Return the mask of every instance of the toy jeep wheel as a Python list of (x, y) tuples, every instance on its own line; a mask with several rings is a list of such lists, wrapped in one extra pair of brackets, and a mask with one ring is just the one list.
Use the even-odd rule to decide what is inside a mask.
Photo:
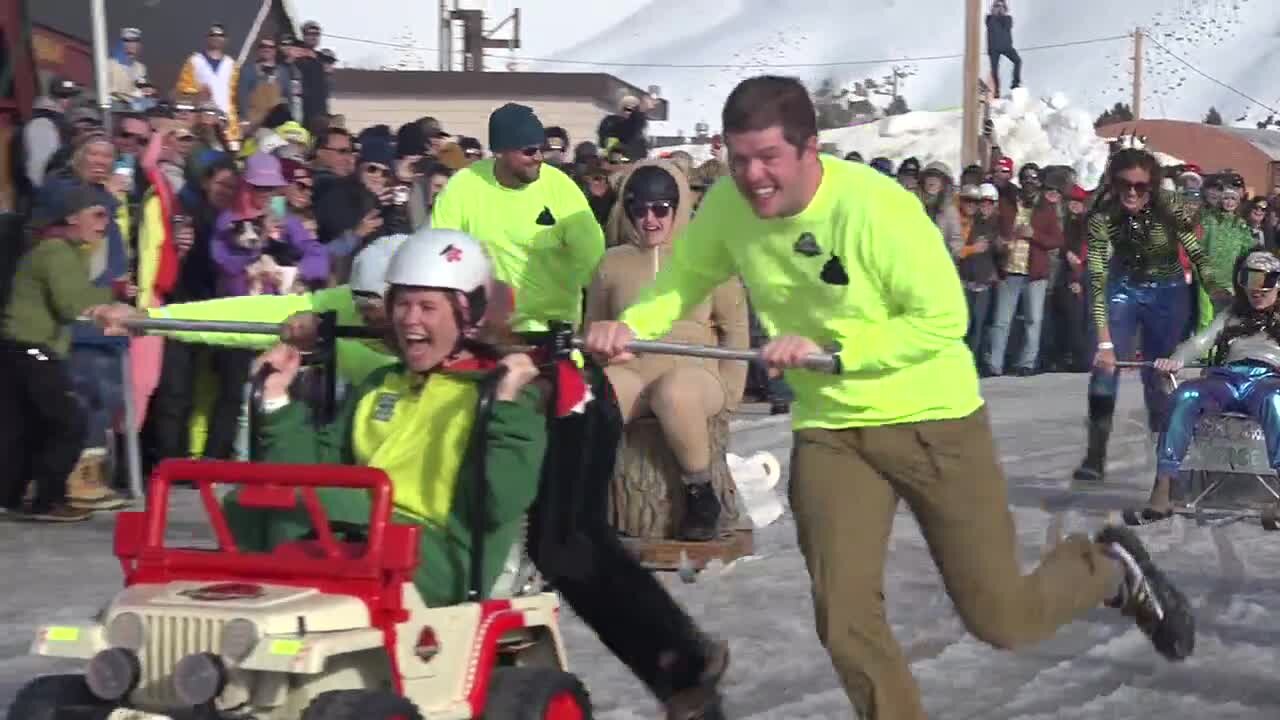
[(422, 715), (413, 703), (394, 693), (382, 691), (342, 690), (323, 692), (311, 702), (303, 713), (302, 720), (422, 720)]
[(588, 720), (592, 717), (589, 696), (581, 681), (571, 673), (544, 668), (526, 668), (501, 667), (493, 669), (488, 690), (483, 720)]
[(65, 713), (84, 712), (97, 708), (105, 708), (109, 705), (91, 693), (82, 675), (67, 674), (38, 677), (20, 689), (6, 716), (11, 720), (56, 720)]

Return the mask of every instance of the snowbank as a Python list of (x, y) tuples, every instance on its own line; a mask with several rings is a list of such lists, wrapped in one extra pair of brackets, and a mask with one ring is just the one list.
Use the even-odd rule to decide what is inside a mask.
[[(1108, 156), (1108, 143), (1096, 135), (1091, 114), (1083, 109), (1072, 106), (1066, 96), (1059, 92), (1047, 98), (1032, 98), (1025, 88), (1018, 88), (1007, 98), (994, 101), (991, 112), (996, 144), (1019, 166), (1032, 161), (1039, 165), (1065, 165), (1075, 168), (1081, 185), (1091, 189), (1098, 184)], [(957, 177), (960, 171), (962, 112), (955, 110), (939, 112), (913, 112), (858, 126), (820, 132), (820, 143), (838, 146), (840, 155), (857, 150), (868, 161), (877, 156), (886, 156), (896, 164), (913, 155), (924, 165), (936, 161), (946, 164)], [(688, 145), (660, 149), (663, 153), (679, 150), (689, 152), (698, 163), (710, 157), (710, 145)], [(1176, 159), (1160, 155), (1162, 163), (1177, 164)]]

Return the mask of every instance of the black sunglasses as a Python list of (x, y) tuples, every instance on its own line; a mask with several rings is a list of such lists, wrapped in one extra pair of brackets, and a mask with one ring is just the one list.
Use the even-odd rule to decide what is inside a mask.
[(674, 207), (673, 203), (666, 201), (659, 201), (657, 202), (635, 202), (630, 204), (628, 208), (628, 214), (634, 219), (641, 219), (645, 217), (648, 212), (652, 211), (655, 217), (659, 219), (665, 218), (673, 211)]
[(369, 164), (365, 166), (364, 171), (366, 174), (375, 175), (386, 175), (390, 172), (388, 168), (378, 165)]
[(545, 152), (547, 148), (540, 146), (529, 146), (521, 149), (520, 152), (527, 157), (533, 157), (540, 153)]
[(1115, 190), (1120, 194), (1124, 194), (1131, 190), (1140, 196), (1149, 194), (1152, 186), (1149, 182), (1132, 183), (1122, 178), (1116, 178), (1114, 181)]
[(121, 139), (142, 142), (148, 140), (147, 136), (138, 133), (134, 133), (123, 131), (117, 132), (117, 137)]

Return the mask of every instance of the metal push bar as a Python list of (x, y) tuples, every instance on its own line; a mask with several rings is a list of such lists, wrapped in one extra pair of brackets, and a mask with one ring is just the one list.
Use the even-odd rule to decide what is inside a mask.
[[(125, 326), (131, 330), (144, 333), (207, 332), (237, 334), (279, 335), (281, 324), (260, 322), (218, 321), (194, 321), (150, 318), (126, 321)], [(628, 351), (638, 354), (661, 354), (726, 360), (757, 361), (761, 359), (761, 351), (728, 349), (718, 347), (656, 341), (634, 341), (627, 346)], [(838, 354), (820, 353), (809, 356), (803, 364), (804, 368), (813, 371), (839, 375), (841, 366)], [(345, 326), (333, 325), (333, 338), (382, 338), (382, 333), (363, 326)], [(585, 348), (585, 340), (576, 337), (571, 340), (572, 347), (581, 350)], [(500, 350), (534, 349), (535, 345), (517, 347), (499, 347)]]

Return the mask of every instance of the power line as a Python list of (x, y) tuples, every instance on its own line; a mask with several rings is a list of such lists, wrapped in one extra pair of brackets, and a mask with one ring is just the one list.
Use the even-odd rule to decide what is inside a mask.
[[(485, 55), (494, 59), (559, 64), (630, 68), (701, 69), (718, 69), (723, 70), (768, 68), (787, 69), (835, 67), (935, 61), (959, 59), (964, 57), (963, 53), (913, 57), (899, 57), (814, 63), (762, 63), (740, 64), (693, 64), (616, 62), (577, 60), (570, 60), (517, 56), (513, 58), (500, 55)], [(1045, 50), (1086, 45), (1129, 39), (1133, 36), (1127, 34), (1019, 48), (1019, 52), (1033, 52)]]
[[(950, 60), (963, 58), (963, 53), (912, 57), (902, 57), (811, 63), (696, 64), (615, 62), (518, 56), (513, 57), (485, 52), (485, 58), (508, 61), (541, 62), (554, 64), (629, 68), (702, 69), (717, 69), (722, 70), (763, 68), (794, 69), (887, 64), (896, 63)], [(1131, 38), (1131, 35), (1117, 35), (1083, 40), (1040, 45), (1020, 48), (1018, 52), (1031, 52), (1117, 41)], [(391, 48), (436, 53), (438, 49), (399, 43), (380, 41), (342, 35), (326, 32), (326, 37)]]
[(324, 34), (327, 37), (355, 42), (372, 45), (397, 49), (412, 50), (435, 53), (439, 50), (435, 48), (420, 47), (407, 44), (372, 40), (364, 38), (354, 37), (341, 35), (326, 31)]
[(1277, 110), (1234, 87), (1209, 75), (1182, 57), (1165, 46), (1148, 33), (1146, 39), (1197, 74), (1206, 79), (1232, 92), (1262, 108), (1267, 110), (1274, 114), (1280, 114)]

